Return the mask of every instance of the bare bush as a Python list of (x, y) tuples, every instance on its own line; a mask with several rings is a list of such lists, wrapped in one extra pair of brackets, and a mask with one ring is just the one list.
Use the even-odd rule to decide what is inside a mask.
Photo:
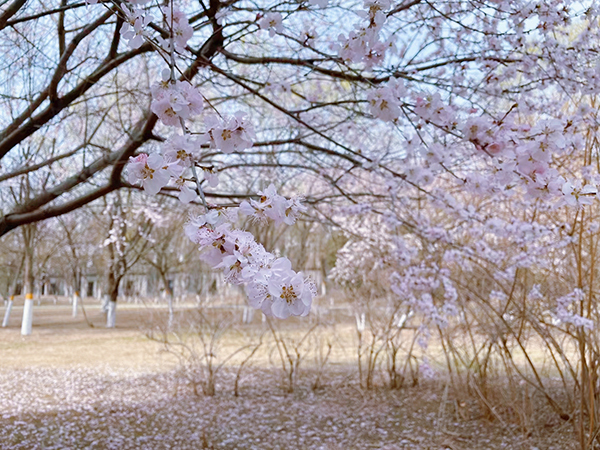
[(257, 341), (251, 335), (236, 328), (237, 320), (233, 313), (229, 311), (221, 311), (208, 308), (198, 308), (186, 312), (186, 317), (174, 325), (170, 325), (171, 320), (163, 321), (146, 332), (147, 337), (162, 344), (164, 351), (176, 356), (179, 362), (179, 372), (189, 383), (195, 395), (202, 395), (212, 396), (216, 394), (220, 372), (225, 366), (230, 365), (234, 366), (237, 357), (237, 369), (233, 388), (235, 395), (239, 396), (239, 385), (244, 369), (262, 344), (262, 334)]
[(279, 357), (283, 375), (285, 390), (289, 393), (293, 393), (297, 383), (299, 374), (300, 364), (310, 352), (310, 342), (309, 338), (319, 326), (318, 322), (313, 324), (305, 331), (300, 331), (299, 335), (288, 332), (287, 333), (277, 329), (268, 317), (267, 322), (275, 343), (275, 349)]

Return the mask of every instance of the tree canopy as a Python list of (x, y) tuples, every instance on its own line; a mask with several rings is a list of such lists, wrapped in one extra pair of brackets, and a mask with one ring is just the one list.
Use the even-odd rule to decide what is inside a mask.
[[(523, 186), (532, 197), (560, 197), (566, 179), (549, 170), (552, 158), (565, 158), (573, 144), (569, 138), (580, 124), (597, 84), (597, 10), (571, 2), (454, 1), (441, 3), (425, 1), (347, 1), (265, 2), (225, 1), (165, 3), (129, 2), (62, 2), (59, 7), (18, 0), (5, 4), (0, 15), (2, 61), (0, 139), (2, 215), (0, 219), (0, 234), (25, 224), (64, 214), (118, 189), (136, 188), (123, 175), (125, 163), (139, 152), (153, 153), (168, 136), (168, 130), (151, 110), (151, 86), (161, 80), (161, 71), (171, 66), (177, 79), (190, 82), (204, 100), (204, 110), (187, 123), (192, 133), (207, 133), (211, 117), (243, 112), (256, 135), (251, 148), (225, 154), (202, 142), (197, 164), (227, 181), (205, 189), (209, 201), (232, 203), (262, 188), (258, 178), (302, 179), (309, 202), (321, 202), (323, 214), (331, 215), (330, 205), (354, 204), (375, 205), (384, 197), (424, 195), (439, 199), (439, 185), (431, 184), (442, 176), (460, 187), (481, 181), (490, 190), (512, 190)], [(593, 195), (570, 181), (578, 199)], [(569, 112), (565, 106), (565, 96), (575, 102)]]

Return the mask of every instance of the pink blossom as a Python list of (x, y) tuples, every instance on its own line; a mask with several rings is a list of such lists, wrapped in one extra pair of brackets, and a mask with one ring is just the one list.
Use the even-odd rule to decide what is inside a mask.
[(132, 185), (140, 181), (145, 191), (152, 195), (156, 195), (162, 188), (167, 185), (171, 177), (171, 173), (168, 166), (160, 155), (156, 154), (149, 155), (141, 154), (136, 157), (131, 157), (127, 166), (128, 176), (128, 180)]
[(206, 121), (210, 128), (209, 132), (213, 147), (217, 148), (226, 153), (238, 152), (251, 147), (255, 136), (253, 128), (251, 124), (243, 113), (237, 113), (233, 116), (230, 116), (223, 120), (214, 117)]
[(187, 119), (192, 115), (199, 114), (203, 109), (203, 99), (199, 92), (187, 81), (177, 81), (174, 83), (171, 81), (163, 81), (155, 84), (152, 88), (153, 100), (151, 104), (151, 109), (166, 126), (180, 126), (182, 119)]
[(219, 182), (218, 174), (210, 170), (204, 170), (203, 173), (204, 179), (208, 184), (209, 186), (214, 188), (218, 186)]
[(182, 51), (186, 47), (187, 41), (193, 36), (193, 28), (189, 24), (187, 17), (184, 12), (176, 8), (173, 10), (173, 14), (171, 14), (171, 8), (165, 8), (164, 15), (165, 13), (165, 20), (168, 27), (172, 27), (173, 39), (175, 46), (175, 50)]
[(272, 220), (277, 224), (284, 224), (292, 225), (296, 221), (300, 214), (306, 211), (306, 207), (301, 203), (301, 199), (297, 198), (293, 198), (289, 200), (277, 193), (274, 185), (270, 184), (268, 188), (263, 191), (257, 192), (261, 199), (257, 200), (245, 201), (240, 204), (240, 210), (243, 214), (252, 216), (255, 220), (264, 222), (268, 219)]
[(281, 319), (285, 319), (292, 315), (297, 316), (304, 316), (308, 314), (311, 306), (312, 300), (316, 293), (314, 286), (310, 281), (304, 279), (302, 273), (295, 273), (291, 269), (276, 274), (271, 277), (268, 282), (268, 291), (272, 299), (271, 311), (274, 316)]
[(282, 17), (280, 13), (276, 12), (268, 13), (259, 21), (259, 27), (262, 29), (268, 29), (270, 37), (274, 37), (276, 33), (283, 33), (283, 28)]
[(578, 207), (585, 205), (591, 205), (597, 197), (597, 188), (589, 184), (582, 186), (580, 180), (574, 180), (572, 181), (566, 181), (562, 187), (562, 192), (564, 195), (563, 200), (564, 204), (571, 206)]
[[(133, 49), (139, 48), (144, 42), (144, 38), (147, 34), (146, 28), (153, 19), (152, 15), (146, 15), (143, 10), (134, 6), (133, 8), (123, 7), (123, 11), (127, 20), (124, 21), (120, 31), (121, 36), (128, 41), (129, 46)], [(139, 3), (145, 3), (144, 1)]]

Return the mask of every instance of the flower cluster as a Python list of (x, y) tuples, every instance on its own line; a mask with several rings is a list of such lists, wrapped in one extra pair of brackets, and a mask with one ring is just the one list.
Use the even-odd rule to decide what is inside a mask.
[[(192, 242), (198, 245), (204, 260), (215, 269), (222, 269), (225, 281), (237, 285), (245, 285), (250, 305), (261, 310), (267, 315), (284, 319), (292, 315), (303, 316), (308, 315), (316, 289), (314, 283), (299, 273), (293, 272), (289, 259), (277, 258), (256, 241), (251, 233), (231, 228), (238, 210), (213, 210), (191, 219), (185, 228), (186, 234)], [(160, 154), (147, 155), (143, 154), (131, 158), (128, 167), (128, 179), (130, 183), (141, 182), (147, 193), (156, 194), (170, 182), (180, 189), (179, 199), (185, 203), (195, 200), (201, 188), (198, 180), (194, 179), (197, 191), (191, 189), (183, 175), (186, 170), (195, 168), (201, 160), (201, 146), (209, 146), (230, 154), (251, 147), (255, 136), (252, 126), (244, 115), (239, 113), (225, 118), (209, 117), (205, 121), (208, 132), (191, 137), (183, 122), (192, 115), (202, 111), (202, 97), (188, 82), (170, 80), (169, 73), (164, 73), (162, 82), (155, 84), (152, 88), (153, 101), (150, 107), (166, 126), (182, 126), (185, 135), (173, 135), (163, 143)], [(245, 202), (240, 206), (241, 211), (259, 220), (270, 219), (277, 223), (293, 224), (300, 213), (306, 210), (298, 198), (288, 199), (277, 194), (275, 187), (271, 185), (263, 192), (259, 192), (260, 200)], [(206, 169), (203, 176), (213, 187), (218, 181), (211, 170)]]
[[(181, 52), (187, 44), (187, 42), (192, 36), (194, 31), (192, 27), (189, 23), (185, 13), (177, 9), (173, 9), (173, 11), (169, 8), (165, 8), (164, 15), (167, 26), (171, 31), (174, 50)], [(171, 53), (171, 44), (170, 40), (159, 37), (158, 40), (164, 50)]]
[(133, 184), (141, 181), (141, 183), (145, 191), (152, 195), (156, 195), (162, 188), (167, 185), (172, 176), (177, 176), (177, 168), (173, 169), (173, 165), (168, 164), (161, 155), (157, 154), (148, 155), (142, 153), (135, 157), (130, 157), (128, 168), (128, 181)]
[(380, 63), (384, 60), (386, 51), (393, 46), (391, 41), (382, 42), (380, 39), (380, 32), (386, 20), (385, 10), (390, 8), (391, 2), (388, 0), (368, 0), (363, 4), (367, 10), (358, 12), (360, 17), (368, 18), (369, 22), (367, 27), (361, 26), (357, 26), (356, 30), (349, 33), (347, 37), (342, 34), (339, 35), (337, 48), (339, 57), (346, 61), (357, 63), (362, 62), (368, 67), (372, 67), (376, 64)]
[(417, 97), (414, 112), (422, 119), (427, 122), (431, 122), (439, 126), (446, 127), (453, 125), (457, 121), (456, 112), (449, 106), (443, 102), (439, 93), (436, 93), (432, 95), (425, 95)]
[(556, 317), (560, 323), (569, 323), (577, 327), (582, 327), (592, 331), (593, 328), (593, 321), (570, 311), (573, 307), (581, 302), (584, 298), (584, 292), (580, 289), (576, 289), (572, 292), (557, 299)]
[(367, 96), (367, 100), (369, 103), (370, 111), (375, 117), (385, 121), (393, 121), (398, 119), (401, 113), (402, 97), (407, 94), (402, 81), (392, 79), (386, 86), (377, 88), (370, 91)]
[[(399, 297), (404, 297), (407, 304), (416, 312), (421, 314), (424, 323), (431, 322), (442, 328), (446, 327), (450, 318), (458, 314), (455, 302), (457, 298), (457, 292), (444, 270), (440, 271), (426, 266), (407, 267), (403, 272), (395, 272), (392, 276), (391, 288)], [(442, 290), (441, 298), (434, 299), (434, 294)]]
[[(146, 191), (154, 195), (170, 182), (180, 190), (179, 198), (184, 204), (197, 199), (197, 191), (190, 188), (184, 175), (188, 169), (196, 167), (202, 158), (201, 151), (202, 146), (215, 148), (227, 153), (244, 150), (251, 147), (255, 138), (253, 127), (244, 114), (238, 113), (224, 118), (209, 116), (204, 122), (209, 131), (192, 136), (185, 126), (185, 120), (203, 111), (203, 97), (189, 82), (172, 79), (170, 70), (165, 69), (162, 74), (162, 80), (151, 87), (152, 98), (151, 109), (159, 118), (164, 125), (183, 128), (184, 136), (174, 135), (165, 141), (161, 149), (161, 155), (150, 156), (143, 154), (130, 158), (128, 169), (128, 181), (133, 184), (140, 182)], [(204, 178), (212, 188), (218, 184), (218, 178), (211, 168), (202, 167)], [(180, 18), (177, 23), (184, 23)]]
[(205, 123), (209, 129), (208, 134), (210, 138), (211, 147), (218, 149), (226, 153), (238, 152), (251, 147), (254, 139), (255, 135), (252, 125), (247, 119), (244, 113), (239, 112), (230, 117), (221, 118), (214, 116), (208, 117)]
[(277, 224), (285, 224), (290, 225), (294, 224), (299, 215), (306, 211), (306, 207), (301, 203), (301, 199), (297, 198), (288, 199), (278, 194), (275, 187), (272, 183), (266, 190), (257, 192), (261, 198), (258, 200), (245, 201), (240, 204), (240, 212), (253, 218), (258, 221), (265, 222), (269, 219), (273, 220)]
[(198, 245), (202, 253), (203, 260), (216, 269), (222, 269), (225, 280), (230, 283), (245, 286), (250, 306), (261, 310), (265, 315), (284, 319), (290, 316), (304, 316), (309, 313), (313, 298), (316, 294), (316, 288), (313, 282), (291, 269), (291, 262), (286, 258), (278, 258), (265, 250), (263, 246), (255, 241), (254, 236), (250, 233), (232, 228), (230, 221), (233, 217), (231, 212), (213, 210), (207, 214), (192, 218), (185, 228), (186, 234), (191, 241)]
[(163, 123), (168, 126), (180, 126), (182, 120), (188, 119), (191, 115), (198, 114), (203, 111), (203, 99), (200, 93), (188, 81), (172, 81), (168, 73), (163, 73), (163, 81), (154, 84), (151, 89), (153, 99), (151, 105), (152, 112), (156, 114)]
[[(139, 48), (144, 42), (144, 40), (152, 40), (153, 36), (148, 27), (154, 18), (142, 8), (140, 6), (148, 2), (148, 0), (133, 0), (121, 4), (121, 10), (125, 19), (120, 31), (121, 36), (127, 41), (129, 46), (133, 49)], [(192, 26), (189, 23), (186, 14), (177, 8), (163, 8), (162, 12), (167, 28), (171, 33), (167, 37), (157, 36), (154, 41), (163, 51), (169, 54), (175, 51), (183, 51), (194, 31)], [(97, 3), (97, 0), (88, 0), (88, 3)]]
[(479, 177), (477, 182), (485, 189), (510, 187), (520, 183), (525, 189), (526, 196), (533, 200), (543, 198), (558, 199), (557, 206), (565, 205), (575, 207), (592, 204), (597, 195), (596, 180), (565, 180), (552, 165), (554, 157), (564, 154), (569, 144), (574, 138), (570, 137), (562, 121), (554, 119), (540, 120), (532, 127), (525, 124), (514, 123), (509, 115), (502, 123), (496, 123), (485, 117), (473, 117), (468, 119), (462, 129), (464, 138), (473, 144), (477, 150), (485, 153), (495, 161), (495, 172), (493, 177)]
[(149, 36), (147, 31), (147, 27), (153, 19), (152, 15), (146, 14), (144, 10), (136, 6), (123, 4), (122, 6), (122, 10), (125, 16), (125, 19), (121, 28), (120, 33), (123, 39), (127, 40), (129, 46), (133, 49), (139, 48), (144, 42), (144, 38)]
[(506, 148), (506, 144), (500, 138), (495, 130), (492, 122), (489, 118), (482, 116), (478, 117), (471, 117), (467, 119), (462, 128), (463, 135), (465, 139), (473, 143), (478, 150), (484, 151), (491, 155), (495, 156), (500, 155), (502, 151)]

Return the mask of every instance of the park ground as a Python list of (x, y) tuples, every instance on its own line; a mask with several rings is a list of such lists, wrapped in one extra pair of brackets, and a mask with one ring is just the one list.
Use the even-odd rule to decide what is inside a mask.
[[(567, 450), (576, 448), (573, 425), (562, 421), (540, 400), (515, 411), (528, 411), (528, 417), (511, 417), (510, 412), (496, 410), (491, 414), (470, 395), (462, 397), (442, 378), (422, 379), (418, 385), (389, 390), (382, 382), (368, 390), (361, 387), (355, 366), (349, 363), (353, 352), (336, 349), (316, 387), (317, 370), (307, 361), (298, 373), (293, 392), (289, 393), (272, 351), (258, 352), (255, 359), (249, 361), (239, 380), (238, 396), (234, 395), (233, 385), (239, 363), (233, 358), (218, 375), (216, 395), (208, 396), (191, 386), (188, 366), (185, 376), (180, 360), (164, 350), (165, 346), (147, 337), (148, 330), (167, 316), (166, 308), (144, 305), (123, 304), (119, 306), (116, 330), (103, 328), (104, 316), (98, 305), (85, 305), (90, 327), (82, 317), (71, 318), (71, 307), (65, 302), (47, 302), (35, 308), (33, 334), (27, 337), (20, 336), (19, 320), (22, 310), (17, 302), (9, 326), (0, 330), (0, 449), (310, 449), (463, 450), (472, 449)], [(251, 327), (265, 327), (259, 320), (255, 320)], [(178, 316), (188, 314), (184, 307), (179, 307)]]

